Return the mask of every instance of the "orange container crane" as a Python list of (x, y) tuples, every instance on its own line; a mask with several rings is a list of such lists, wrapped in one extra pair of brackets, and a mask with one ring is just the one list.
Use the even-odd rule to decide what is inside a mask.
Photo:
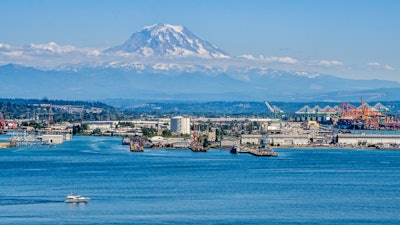
[(6, 126), (5, 119), (6, 118), (6, 114), (7, 106), (5, 106), (4, 109), (2, 118), (0, 122), (0, 129), (4, 130)]
[(367, 129), (376, 129), (380, 127), (380, 123), (381, 119), (385, 119), (387, 116), (384, 114), (380, 112), (374, 110), (370, 107), (367, 106), (367, 105), (361, 96), (361, 107), (356, 107), (348, 103), (342, 103), (342, 110), (341, 115), (342, 119), (345, 119), (350, 120), (354, 122), (364, 122)]

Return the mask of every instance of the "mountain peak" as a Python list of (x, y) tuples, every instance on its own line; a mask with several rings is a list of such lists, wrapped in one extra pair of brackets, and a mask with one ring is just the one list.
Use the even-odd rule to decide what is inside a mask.
[(105, 50), (105, 52), (113, 52), (136, 53), (145, 56), (180, 56), (178, 57), (190, 56), (206, 58), (230, 58), (230, 55), (224, 51), (206, 41), (199, 38), (183, 26), (160, 23), (144, 27), (140, 31), (133, 33), (129, 39), (121, 45)]
[(183, 29), (185, 29), (185, 27), (181, 25), (172, 25), (163, 23), (159, 23), (153, 25), (144, 27), (141, 31), (145, 30), (149, 31), (154, 35), (158, 35), (159, 33), (166, 32), (171, 32), (182, 33)]

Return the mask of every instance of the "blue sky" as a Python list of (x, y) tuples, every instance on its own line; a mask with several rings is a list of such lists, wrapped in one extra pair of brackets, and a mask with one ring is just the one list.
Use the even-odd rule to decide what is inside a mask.
[(21, 46), (32, 43), (39, 44), (55, 42), (59, 45), (70, 45), (82, 48), (106, 48), (120, 44), (128, 39), (130, 35), (145, 26), (157, 23), (166, 23), (185, 26), (199, 37), (212, 43), (235, 56), (248, 55), (270, 57), (289, 57), (304, 63), (300, 69), (323, 72), (345, 77), (387, 79), (400, 81), (400, 1), (378, 0), (373, 1), (363, 0), (332, 1), (280, 0), (271, 1), (265, 0), (198, 0), (165, 1), (161, 0), (132, 1), (70, 0), (66, 1), (42, 0), (31, 1), (13, 0), (1, 0), (0, 5), (0, 43), (12, 46)]

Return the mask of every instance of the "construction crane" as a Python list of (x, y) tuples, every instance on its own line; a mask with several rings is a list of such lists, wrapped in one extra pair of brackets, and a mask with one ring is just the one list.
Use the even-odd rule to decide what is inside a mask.
[(52, 108), (52, 104), (50, 104), (49, 110), (48, 125), (51, 126), (49, 125), (53, 124), (53, 115)]
[(273, 118), (277, 118), (277, 114), (283, 113), (283, 111), (276, 106), (275, 105), (271, 106), (268, 102), (269, 101), (264, 101), (264, 103), (269, 110), (270, 110), (273, 115)]
[(273, 113), (275, 113), (275, 111), (267, 101), (264, 101), (265, 104), (269, 110)]
[(5, 104), (3, 113), (0, 123), (0, 129), (3, 130), (5, 129), (6, 125), (5, 121), (6, 115), (7, 106)]

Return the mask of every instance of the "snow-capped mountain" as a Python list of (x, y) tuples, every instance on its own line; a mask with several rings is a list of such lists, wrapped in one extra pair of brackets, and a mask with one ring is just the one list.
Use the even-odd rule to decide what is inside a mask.
[(222, 50), (208, 42), (199, 38), (183, 26), (166, 24), (159, 23), (151, 26), (147, 26), (137, 32), (132, 34), (130, 38), (126, 42), (121, 45), (110, 48), (104, 51), (107, 53), (113, 52), (136, 53), (145, 56), (191, 56), (207, 58), (231, 58), (230, 54)]

